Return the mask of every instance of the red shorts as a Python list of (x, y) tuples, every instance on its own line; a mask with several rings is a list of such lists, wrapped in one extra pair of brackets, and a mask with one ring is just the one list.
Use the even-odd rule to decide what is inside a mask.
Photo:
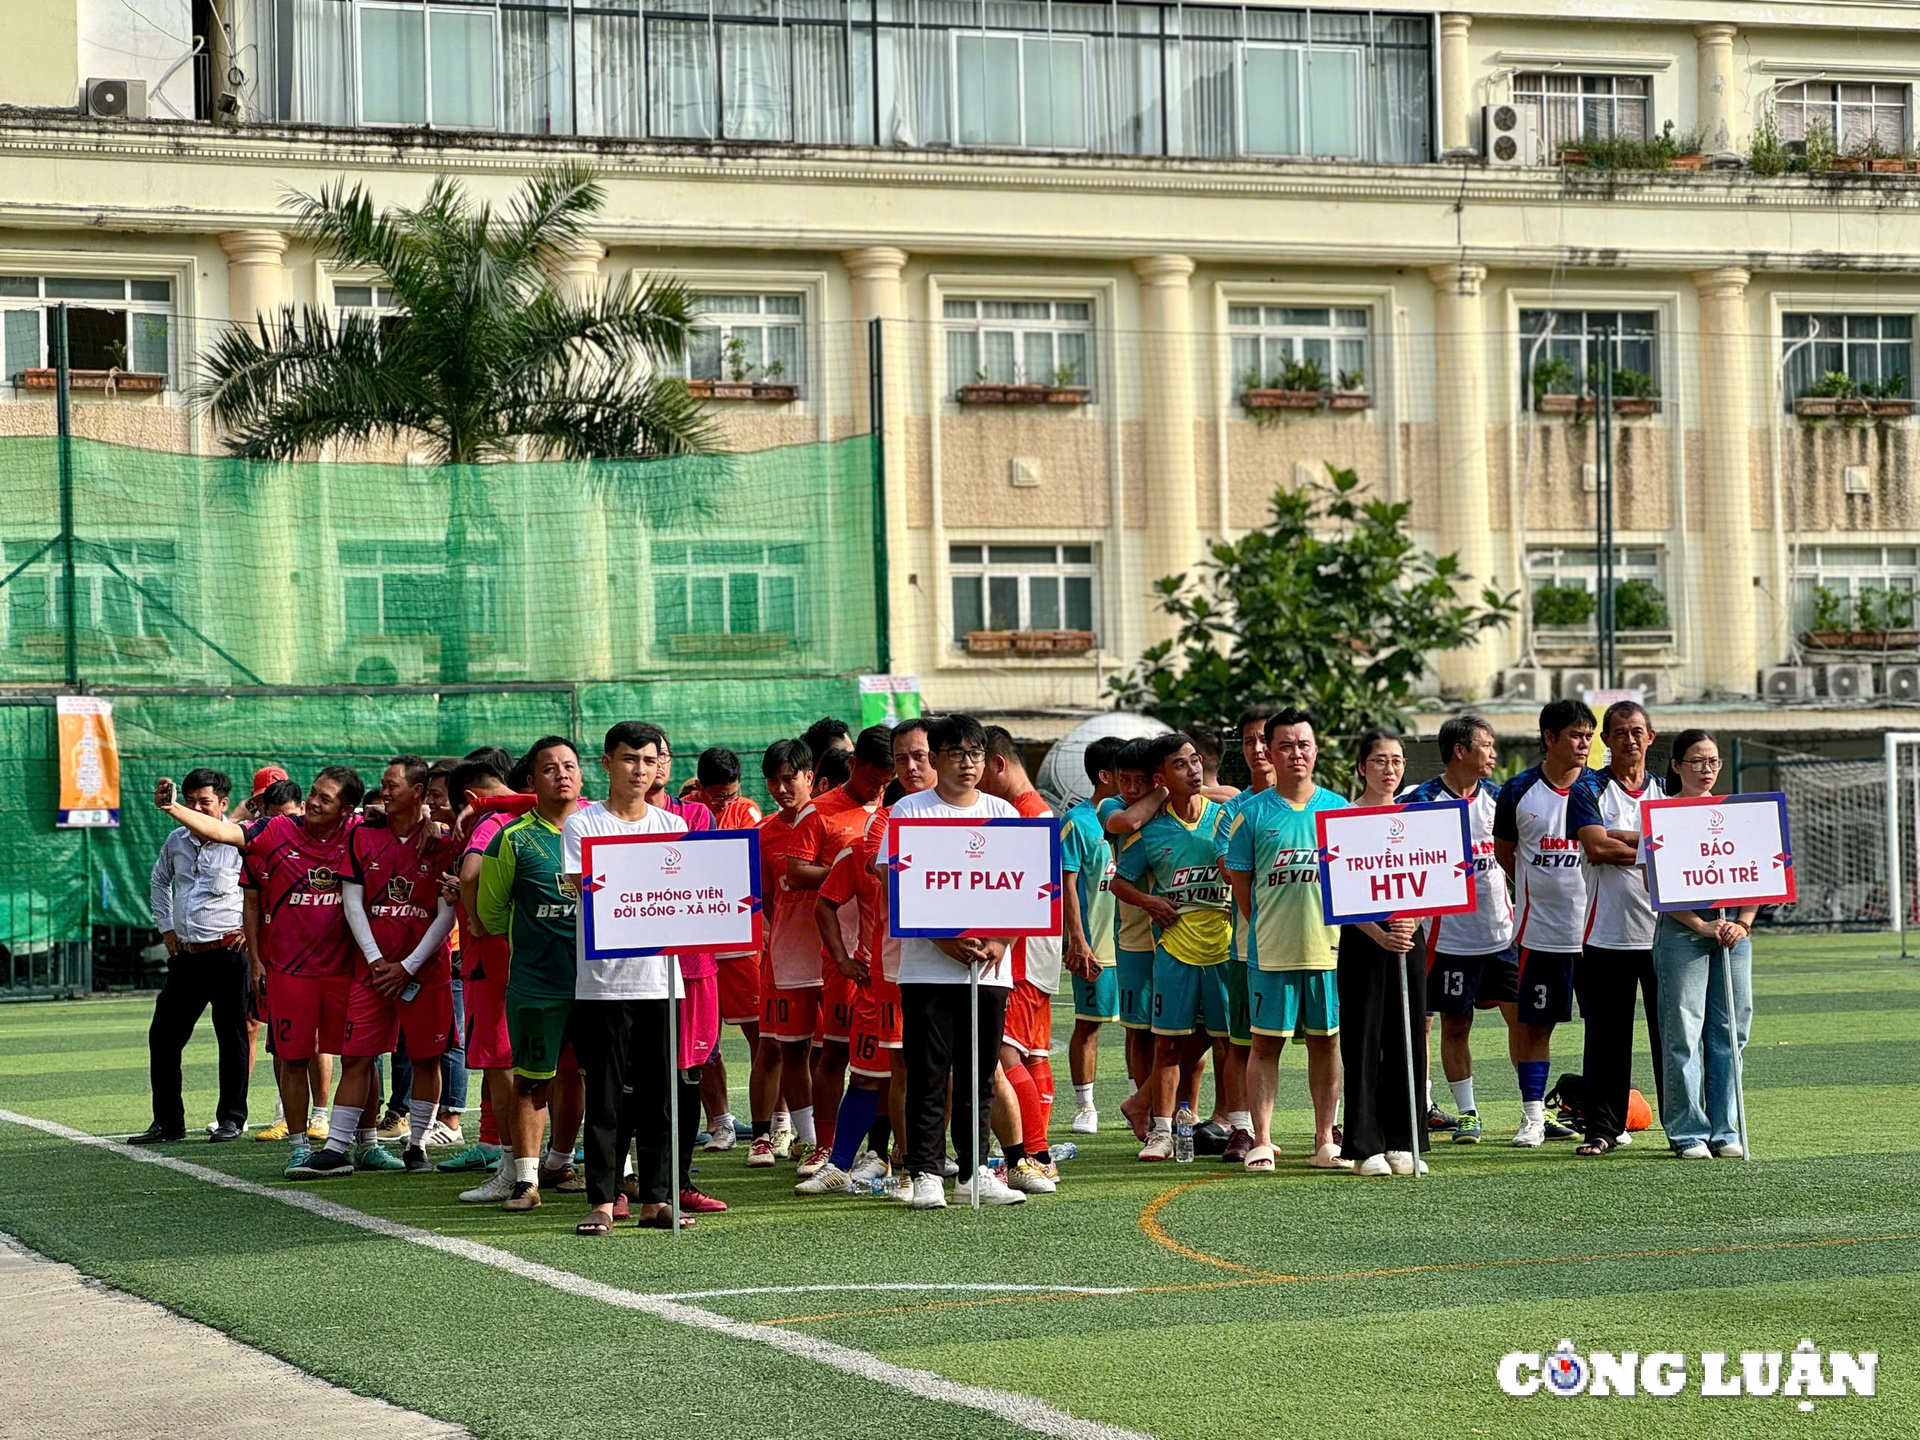
[(718, 991), (721, 1023), (739, 1026), (758, 1023), (762, 1020), (760, 957), (755, 954), (718, 957)]
[(820, 1004), (812, 1039), (816, 1045), (824, 1043), (845, 1043), (849, 1040), (854, 1000), (858, 987), (829, 962), (823, 960), (823, 981)]
[(891, 1074), (893, 1063), (892, 1052), (899, 1049), (902, 1042), (899, 986), (876, 975), (867, 986), (856, 988), (850, 1032), (850, 1052), (849, 1067), (854, 1073), (873, 1078), (884, 1078)]
[(790, 989), (773, 986), (770, 981), (762, 986), (761, 1037), (787, 1042), (810, 1041), (814, 1036), (819, 1016), (822, 991), (817, 987)]
[(351, 985), (347, 1011), (348, 1021), (341, 1054), (346, 1057), (374, 1057), (394, 1052), (404, 1035), (406, 1053), (415, 1063), (436, 1060), (446, 1052), (453, 1027), (451, 984), (428, 984), (410, 1002), (380, 993), (362, 978), (356, 978)]
[(305, 1062), (317, 1054), (342, 1054), (349, 1017), (349, 994), (353, 982), (350, 976), (307, 977), (268, 971), (266, 1005), (276, 1057), (284, 1061)]
[(1046, 1056), (1050, 1051), (1052, 997), (1023, 979), (1015, 983), (1008, 1000), (1003, 1038), (1005, 1044), (1028, 1056)]
[(684, 997), (679, 1006), (679, 1066), (688, 1069), (702, 1065), (712, 1056), (718, 1045), (720, 1030), (719, 984), (718, 977), (683, 978)]
[(497, 979), (490, 971), (483, 975), (467, 979), (464, 984), (467, 1025), (465, 1048), (465, 1064), (472, 1069), (485, 1070), (507, 1070), (512, 1068), (512, 1051), (506, 1019), (505, 979)]

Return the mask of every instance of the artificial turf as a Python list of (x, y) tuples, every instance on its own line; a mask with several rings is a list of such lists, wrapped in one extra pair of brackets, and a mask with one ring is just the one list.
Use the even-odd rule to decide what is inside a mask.
[[(580, 1201), (563, 1196), (524, 1218), (451, 1202), (472, 1177), (362, 1176), (317, 1187), (327, 1199), (647, 1294), (720, 1288), (975, 1283), (1137, 1287), (1125, 1296), (840, 1290), (703, 1298), (706, 1309), (819, 1337), (959, 1380), (1029, 1393), (1074, 1414), (1171, 1439), (1342, 1429), (1350, 1433), (1594, 1436), (1768, 1435), (1814, 1422), (1860, 1435), (1909, 1436), (1920, 1385), (1912, 1317), (1920, 1306), (1920, 1186), (1909, 1116), (1920, 1067), (1920, 967), (1885, 959), (1881, 938), (1763, 940), (1747, 1078), (1756, 1160), (1676, 1163), (1655, 1130), (1604, 1161), (1508, 1147), (1518, 1102), (1498, 1020), (1476, 1025), (1477, 1089), (1489, 1136), (1478, 1148), (1438, 1144), (1429, 1178), (1369, 1181), (1308, 1170), (1304, 1075), (1298, 1055), (1283, 1061), (1280, 1171), (1250, 1178), (1203, 1159), (1192, 1167), (1138, 1165), (1117, 1112), (1125, 1088), (1115, 1034), (1102, 1056), (1104, 1132), (1065, 1165), (1062, 1191), (1014, 1210), (924, 1215), (872, 1199), (797, 1200), (789, 1167), (749, 1173), (743, 1151), (700, 1157), (701, 1183), (734, 1207), (682, 1239), (625, 1230), (597, 1243), (570, 1234)], [(479, 1437), (869, 1435), (961, 1436), (1001, 1423), (765, 1348), (555, 1291), (532, 1281), (21, 1127), (0, 1123), (0, 1229), (129, 1291), (160, 1301), (342, 1384), (466, 1425)], [(1878, 1396), (1821, 1400), (1811, 1421), (1787, 1398), (1510, 1399), (1493, 1381), (1503, 1352), (1549, 1349), (1562, 1338), (1598, 1350), (1790, 1350), (1804, 1336), (1826, 1349), (1878, 1351)], [(104, 1135), (146, 1124), (145, 999), (0, 1007), (0, 1106)], [(196, 1163), (276, 1186), (285, 1146), (189, 1140), (167, 1150)], [(214, 1049), (203, 1027), (187, 1055), (188, 1116), (211, 1114)], [(1556, 1035), (1554, 1072), (1578, 1068), (1578, 1024)], [(272, 1108), (263, 1066), (255, 1105)], [(1653, 1090), (1644, 1052), (1636, 1083)]]

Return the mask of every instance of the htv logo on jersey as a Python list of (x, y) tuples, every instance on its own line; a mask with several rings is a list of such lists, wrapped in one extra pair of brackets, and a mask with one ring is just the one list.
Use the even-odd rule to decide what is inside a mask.
[(1539, 1395), (1598, 1398), (1644, 1395), (1666, 1399), (1690, 1391), (1703, 1397), (1777, 1397), (1796, 1400), (1800, 1410), (1812, 1410), (1816, 1399), (1850, 1396), (1875, 1397), (1876, 1352), (1821, 1352), (1806, 1338), (1792, 1352), (1704, 1352), (1692, 1357), (1682, 1352), (1578, 1352), (1568, 1339), (1549, 1352), (1509, 1352), (1498, 1362), (1497, 1381), (1504, 1392), (1519, 1399)]

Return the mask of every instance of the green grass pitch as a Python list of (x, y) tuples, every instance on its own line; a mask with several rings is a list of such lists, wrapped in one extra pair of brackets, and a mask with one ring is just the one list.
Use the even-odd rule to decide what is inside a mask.
[[(1747, 1075), (1755, 1161), (1674, 1162), (1656, 1129), (1604, 1161), (1508, 1147), (1519, 1104), (1497, 1017), (1476, 1025), (1477, 1089), (1489, 1136), (1478, 1148), (1438, 1144), (1429, 1178), (1368, 1181), (1309, 1170), (1303, 1058), (1283, 1059), (1278, 1174), (1251, 1178), (1216, 1164), (1141, 1166), (1117, 1113), (1125, 1087), (1115, 1031), (1102, 1057), (1102, 1133), (1064, 1166), (1062, 1191), (1014, 1210), (920, 1214), (875, 1199), (797, 1200), (790, 1167), (749, 1173), (744, 1150), (699, 1158), (701, 1183), (733, 1207), (683, 1239), (623, 1228), (607, 1241), (574, 1238), (579, 1198), (561, 1197), (526, 1217), (452, 1203), (468, 1177), (367, 1176), (303, 1188), (361, 1212), (471, 1241), (644, 1295), (766, 1286), (772, 1293), (702, 1298), (697, 1305), (960, 1381), (1028, 1394), (1077, 1418), (1173, 1440), (1221, 1440), (1257, 1434), (1592, 1436), (1912, 1435), (1920, 1385), (1920, 1173), (1912, 1131), (1920, 1076), (1920, 966), (1887, 958), (1883, 936), (1762, 941)], [(478, 1437), (955, 1437), (1010, 1429), (1004, 1421), (775, 1349), (574, 1295), (544, 1283), (11, 1123), (0, 1122), (0, 1230), (129, 1292), (155, 1300), (335, 1382), (466, 1426)], [(1550, 1348), (1565, 1336), (1582, 1350), (1789, 1351), (1800, 1341), (1880, 1355), (1876, 1398), (1822, 1399), (1808, 1416), (1789, 1398), (1511, 1399), (1494, 1382), (1502, 1353)], [(0, 1108), (109, 1136), (146, 1124), (146, 999), (0, 1007)], [(213, 1148), (194, 1137), (167, 1152), (275, 1188), (286, 1147), (248, 1141)], [(211, 1116), (214, 1048), (203, 1025), (186, 1059), (190, 1124)], [(799, 1286), (1001, 1284), (1131, 1288), (1120, 1295)], [(1578, 1023), (1556, 1035), (1554, 1072), (1580, 1068)], [(1071, 1108), (1065, 1054), (1056, 1052), (1060, 1134)], [(728, 1048), (740, 1111), (746, 1070), (737, 1039)], [(273, 1106), (264, 1064), (254, 1087), (256, 1117)], [(1653, 1090), (1644, 1052), (1636, 1083)]]

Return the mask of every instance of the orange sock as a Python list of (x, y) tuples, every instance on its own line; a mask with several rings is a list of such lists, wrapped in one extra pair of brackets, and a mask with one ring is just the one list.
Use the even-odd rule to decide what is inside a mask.
[(481, 1143), (498, 1146), (501, 1142), (496, 1117), (489, 1098), (483, 1092), (481, 1111), (481, 1118), (479, 1139)]
[[(1040, 1104), (1040, 1117), (1037, 1137), (1029, 1136), (1026, 1143), (1029, 1151), (1047, 1148), (1047, 1139), (1055, 1098), (1055, 1083), (1049, 1057), (1029, 1057), (1025, 1068), (1033, 1078)], [(1023, 1114), (1023, 1129), (1027, 1123)]]
[(1038, 1088), (1027, 1066), (1007, 1066), (1004, 1072), (1015, 1092), (1020, 1111), (1023, 1148), (1029, 1153), (1045, 1147), (1045, 1115)]

